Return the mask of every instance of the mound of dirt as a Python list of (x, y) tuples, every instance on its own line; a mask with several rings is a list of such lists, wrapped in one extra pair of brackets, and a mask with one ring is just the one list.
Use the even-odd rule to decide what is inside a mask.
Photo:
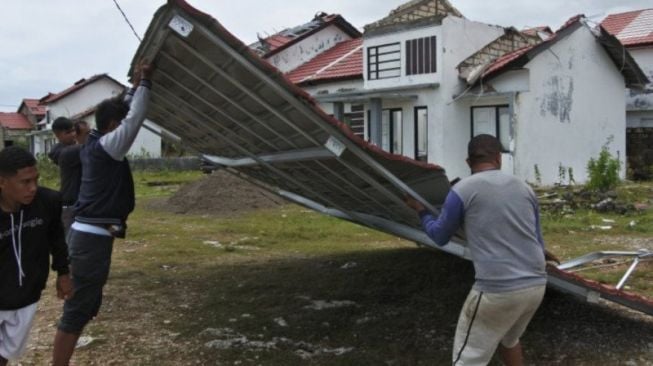
[(231, 216), (262, 208), (271, 208), (288, 203), (283, 199), (225, 171), (216, 171), (197, 181), (183, 186), (167, 200), (166, 205), (167, 210), (177, 213), (208, 214), (223, 216)]

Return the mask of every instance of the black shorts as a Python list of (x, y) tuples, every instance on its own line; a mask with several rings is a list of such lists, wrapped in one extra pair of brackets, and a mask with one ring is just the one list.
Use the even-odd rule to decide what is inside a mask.
[(57, 328), (67, 333), (80, 333), (88, 322), (97, 315), (101, 305), (103, 288), (108, 278), (111, 261), (111, 257), (114, 237), (92, 234), (71, 229), (67, 239), (72, 280), (75, 292), (72, 298), (64, 302), (63, 314)]

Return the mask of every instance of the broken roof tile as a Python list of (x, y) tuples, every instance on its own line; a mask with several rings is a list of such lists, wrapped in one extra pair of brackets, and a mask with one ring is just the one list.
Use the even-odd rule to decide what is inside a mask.
[(616, 37), (625, 47), (648, 46), (653, 45), (653, 9), (645, 9), (634, 11), (609, 15), (603, 20), (601, 24), (608, 32)]

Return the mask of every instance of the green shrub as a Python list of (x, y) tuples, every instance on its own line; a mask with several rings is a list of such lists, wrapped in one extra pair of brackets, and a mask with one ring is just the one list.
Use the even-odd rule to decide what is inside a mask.
[(59, 189), (59, 170), (57, 166), (48, 158), (46, 154), (36, 154), (37, 163), (37, 167), (39, 172), (39, 185), (42, 186), (57, 190)]
[(608, 147), (612, 140), (611, 137), (602, 148), (597, 159), (591, 158), (587, 165), (589, 180), (586, 188), (604, 191), (615, 188), (620, 183), (619, 172), (621, 167), (621, 163), (618, 158), (613, 156), (608, 149)]

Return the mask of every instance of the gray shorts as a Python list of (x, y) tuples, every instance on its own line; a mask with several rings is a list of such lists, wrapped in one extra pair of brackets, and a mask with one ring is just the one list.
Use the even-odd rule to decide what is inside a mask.
[(64, 332), (77, 334), (81, 332), (87, 323), (98, 314), (102, 300), (102, 290), (108, 278), (111, 261), (111, 256), (114, 238), (70, 229), (67, 240), (72, 279), (75, 293), (72, 298), (64, 302), (63, 314), (57, 327)]
[(469, 366), (488, 365), (499, 343), (507, 348), (515, 347), (541, 302), (545, 293), (546, 285), (542, 285), (513, 291), (501, 293), (486, 293), (471, 289), (459, 316), (454, 343), (453, 365)]

